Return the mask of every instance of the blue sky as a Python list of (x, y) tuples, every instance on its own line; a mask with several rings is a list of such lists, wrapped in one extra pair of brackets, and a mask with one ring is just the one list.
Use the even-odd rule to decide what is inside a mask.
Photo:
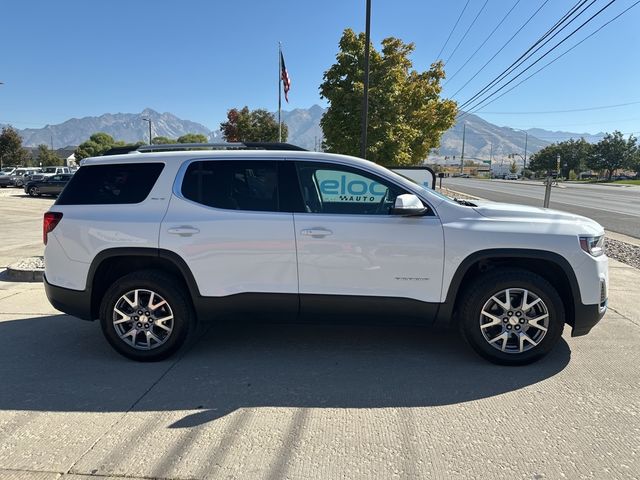
[[(77, 117), (119, 112), (139, 112), (147, 106), (216, 128), (230, 107), (247, 105), (251, 108), (277, 109), (277, 42), (281, 40), (292, 83), (290, 103), (283, 108), (305, 108), (322, 101), (317, 90), (325, 70), (333, 63), (342, 29), (364, 30), (364, 0), (280, 1), (136, 1), (112, 0), (105, 2), (60, 0), (54, 1), (7, 0), (2, 6), (0, 82), (0, 123), (10, 123), (19, 128), (35, 128)], [(477, 114), (494, 123), (519, 128), (535, 127), (582, 132), (613, 131), (640, 132), (640, 103), (620, 108), (575, 112), (536, 114), (490, 113), (568, 110), (640, 101), (638, 52), (640, 48), (640, 4), (548, 68)], [(427, 69), (441, 49), (466, 1), (372, 0), (372, 40), (378, 48), (380, 40), (391, 35), (416, 44), (412, 59), (417, 70)], [(539, 13), (488, 66), (455, 97), (464, 102), (511, 63), (574, 4), (575, 0), (549, 0)], [(444, 96), (451, 96), (498, 50), (544, 1), (521, 0), (490, 40), (445, 87)], [(466, 61), (517, 0), (490, 0), (446, 67), (450, 76)], [(555, 52), (561, 53), (635, 1), (619, 0)], [(471, 0), (442, 56), (447, 59), (485, 1)], [(565, 32), (571, 31), (608, 2), (600, 0)]]

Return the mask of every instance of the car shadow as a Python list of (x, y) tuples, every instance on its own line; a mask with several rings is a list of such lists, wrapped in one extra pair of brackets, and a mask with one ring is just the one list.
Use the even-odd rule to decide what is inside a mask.
[(454, 404), (495, 396), (541, 382), (563, 370), (570, 360), (570, 349), (563, 339), (545, 359), (532, 365), (521, 367), (506, 367), (490, 364), (474, 354), (460, 339), (457, 332), (414, 327), (274, 325), (245, 325), (207, 328), (194, 345), (177, 357), (158, 363), (138, 363), (127, 360), (114, 353), (103, 338), (97, 323), (85, 322), (63, 314), (0, 322), (0, 410), (107, 412), (187, 410), (193, 412), (172, 424), (171, 428), (193, 427), (219, 418), (240, 408), (253, 407), (360, 408), (423, 407)]

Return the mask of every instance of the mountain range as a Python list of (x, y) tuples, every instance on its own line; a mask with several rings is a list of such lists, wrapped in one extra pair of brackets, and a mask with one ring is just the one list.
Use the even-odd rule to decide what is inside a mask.
[[(201, 124), (180, 118), (168, 112), (162, 113), (148, 108), (139, 113), (108, 113), (95, 117), (73, 118), (62, 123), (37, 129), (30, 128), (17, 131), (22, 135), (24, 146), (34, 147), (40, 144), (49, 145), (53, 142), (55, 148), (74, 146), (83, 142), (92, 134), (99, 131), (108, 133), (116, 139), (127, 142), (148, 141), (148, 124), (142, 119), (147, 118), (152, 121), (152, 135), (173, 138), (189, 133), (198, 133), (206, 135), (212, 142), (223, 141), (219, 130), (212, 130)], [(465, 159), (474, 160), (487, 160), (492, 153), (494, 158), (503, 157), (513, 153), (524, 154), (525, 142), (525, 132), (527, 133), (526, 144), (528, 155), (534, 153), (550, 143), (563, 140), (582, 137), (591, 142), (599, 141), (604, 134), (583, 134), (568, 132), (556, 132), (535, 128), (527, 130), (519, 130), (493, 124), (475, 115), (468, 115), (442, 135), (441, 147), (432, 152), (430, 159), (452, 163), (459, 162), (462, 149), (464, 129), (465, 147)], [(282, 112), (282, 119), (289, 129), (289, 142), (310, 150), (319, 149), (322, 139), (320, 120), (326, 109), (317, 104), (307, 109), (297, 109)]]

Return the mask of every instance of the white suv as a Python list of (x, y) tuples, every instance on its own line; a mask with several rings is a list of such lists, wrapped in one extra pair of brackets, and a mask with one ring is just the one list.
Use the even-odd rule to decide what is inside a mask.
[(86, 320), (99, 319), (106, 338), (117, 351), (131, 359), (151, 361), (168, 357), (184, 343), (197, 321), (248, 315), (256, 321), (311, 319), (322, 322), (386, 321), (395, 323), (455, 324), (478, 354), (498, 364), (526, 364), (547, 354), (560, 338), (565, 322), (572, 326), (572, 336), (586, 335), (603, 316), (607, 307), (608, 260), (603, 251), (604, 228), (590, 219), (562, 212), (518, 205), (454, 201), (369, 161), (338, 155), (300, 151), (285, 144), (247, 144), (226, 149), (188, 150), (189, 146), (145, 146), (132, 153), (86, 159), (44, 219), (45, 284), (48, 297), (55, 308)]

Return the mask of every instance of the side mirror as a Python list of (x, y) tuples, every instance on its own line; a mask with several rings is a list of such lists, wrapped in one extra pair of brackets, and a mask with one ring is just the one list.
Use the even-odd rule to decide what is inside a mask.
[(419, 216), (424, 215), (427, 211), (420, 199), (415, 194), (403, 194), (396, 197), (394, 206), (391, 211), (392, 215), (411, 216)]

